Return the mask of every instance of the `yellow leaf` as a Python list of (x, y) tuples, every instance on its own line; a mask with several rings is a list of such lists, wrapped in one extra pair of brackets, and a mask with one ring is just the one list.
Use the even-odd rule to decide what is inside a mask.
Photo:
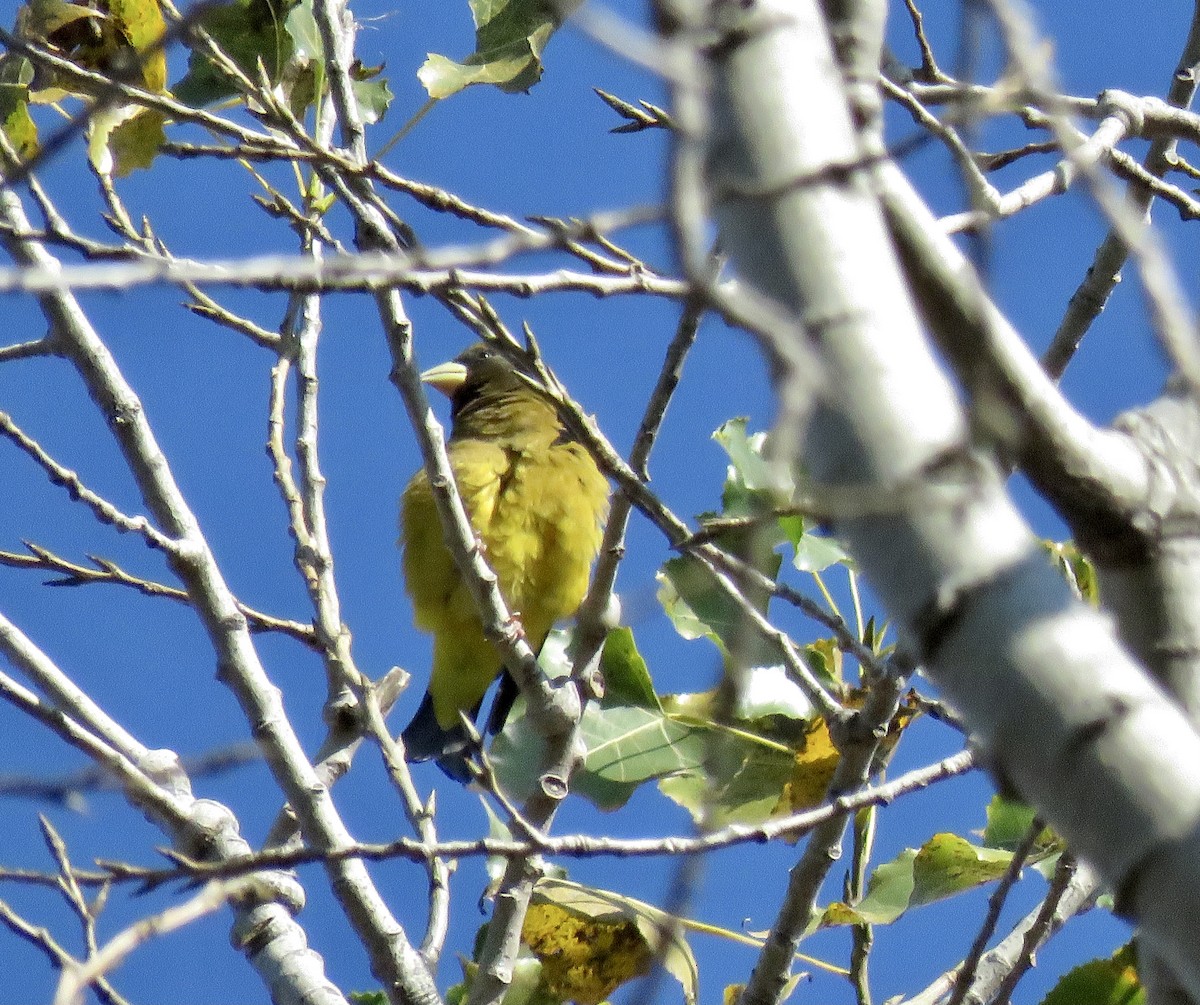
[[(685, 1004), (694, 1005), (698, 995), (698, 967), (688, 944), (679, 931), (673, 931), (676, 919), (651, 905), (611, 891), (580, 885), (564, 878), (543, 877), (534, 889), (532, 903), (557, 908), (548, 917), (540, 912), (533, 923), (526, 921), (525, 941), (541, 960), (544, 971), (557, 975), (564, 970), (559, 998), (572, 998), (581, 1005), (594, 1005), (596, 995), (606, 996), (616, 984), (645, 972), (654, 958), (681, 984)], [(559, 932), (563, 917), (575, 919), (570, 929), (571, 937), (564, 941)], [(532, 937), (549, 955), (534, 948)], [(544, 975), (543, 987), (552, 982)]]
[(134, 49), (141, 61), (141, 76), (145, 87), (151, 91), (162, 92), (166, 85), (166, 59), (161, 40), (165, 32), (165, 26), (158, 0), (109, 0), (109, 14), (115, 28)]
[[(791, 779), (784, 786), (772, 816), (782, 816), (819, 806), (825, 801), (827, 791), (840, 757), (824, 719), (816, 719), (808, 727), (802, 748), (796, 753)], [(879, 754), (886, 758), (894, 749), (904, 729), (918, 713), (915, 692), (910, 691), (889, 724), (886, 733), (880, 742)], [(860, 709), (866, 698), (866, 690), (856, 688), (849, 691), (845, 699), (847, 706)]]
[(651, 950), (633, 922), (619, 916), (608, 918), (589, 918), (571, 912), (554, 903), (534, 903), (528, 910), (522, 932), (523, 940), (542, 963), (542, 983), (557, 999), (574, 1001), (580, 1005), (598, 1005), (621, 984), (647, 971), (653, 958)]
[(833, 743), (827, 725), (823, 719), (816, 719), (805, 736), (803, 748), (796, 753), (791, 779), (784, 786), (772, 816), (785, 815), (817, 806), (824, 802), (829, 783), (836, 769), (840, 755)]

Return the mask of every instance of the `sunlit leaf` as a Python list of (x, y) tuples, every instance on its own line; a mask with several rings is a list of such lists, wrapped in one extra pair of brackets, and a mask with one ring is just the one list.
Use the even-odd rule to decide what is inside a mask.
[(703, 758), (705, 739), (702, 727), (680, 723), (659, 712), (632, 706), (597, 709), (596, 715), (585, 716), (581, 728), (588, 750), (584, 766), (587, 771), (610, 781), (637, 782), (670, 774), (694, 765)]
[(726, 482), (727, 492), (733, 485), (752, 493), (763, 493), (775, 500), (789, 499), (794, 490), (794, 483), (785, 465), (767, 459), (764, 455), (767, 434), (760, 432), (752, 434), (748, 433), (748, 420), (744, 417), (737, 417), (726, 422), (713, 433), (713, 438), (726, 451), (731, 463)]
[(1144, 1005), (1146, 998), (1145, 990), (1140, 983), (1137, 967), (1136, 944), (1129, 943), (1122, 947), (1109, 959), (1097, 959), (1079, 966), (1068, 972), (1042, 1001), (1042, 1005), (1076, 1005), (1081, 1002), (1090, 1005)]
[(649, 708), (661, 711), (661, 706), (652, 682), (647, 665), (639, 652), (631, 628), (621, 627), (610, 631), (606, 637), (601, 660), (601, 671), (604, 677), (607, 699), (627, 704)]
[(910, 908), (944, 899), (995, 880), (1004, 874), (1011, 860), (1011, 852), (973, 845), (956, 834), (937, 834), (919, 849), (906, 849), (892, 861), (878, 867), (871, 875), (866, 896), (856, 905), (834, 904), (827, 908), (820, 920), (820, 926), (866, 923), (889, 924)]
[(735, 718), (745, 721), (754, 721), (770, 716), (782, 715), (799, 720), (809, 720), (813, 714), (813, 705), (807, 694), (788, 674), (782, 665), (753, 667), (743, 673), (742, 686), (734, 712)]
[(919, 850), (913, 865), (914, 891), (911, 906), (934, 902), (999, 878), (1004, 874), (1011, 860), (1011, 853), (998, 849), (981, 848), (954, 834), (939, 834), (932, 838)]
[(1099, 605), (1099, 586), (1094, 566), (1089, 558), (1081, 552), (1073, 541), (1057, 542), (1043, 539), (1042, 544), (1060, 572), (1079, 597), (1094, 606)]
[(37, 127), (29, 113), (30, 93), (29, 88), (34, 76), (33, 67), (26, 58), (10, 54), (0, 57), (0, 127), (19, 158), (26, 160), (34, 157), (39, 149)]
[(367, 125), (371, 125), (379, 121), (386, 113), (395, 97), (385, 79), (352, 77), (352, 91), (362, 121)]
[(473, 84), (490, 84), (509, 92), (525, 92), (540, 80), (543, 69), (541, 55), (552, 34), (557, 30), (563, 16), (579, 5), (583, 0), (570, 0), (551, 4), (540, 0), (469, 0), (476, 29), (475, 51), (460, 62), (431, 52), (416, 75), (432, 99), (444, 99)]
[(793, 564), (797, 570), (811, 573), (820, 572), (836, 564), (847, 564), (850, 560), (849, 555), (837, 540), (811, 531), (806, 531), (794, 543)]

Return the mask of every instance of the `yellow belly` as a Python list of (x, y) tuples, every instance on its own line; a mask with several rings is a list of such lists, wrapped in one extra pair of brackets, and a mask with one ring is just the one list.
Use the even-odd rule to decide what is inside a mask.
[[(465, 440), (449, 444), (450, 460), (463, 502), (510, 610), (519, 617), (531, 647), (537, 652), (554, 623), (573, 614), (586, 594), (591, 565), (599, 548), (603, 521), (607, 511), (607, 483), (581, 446), (568, 442), (519, 451), (482, 440)], [(473, 713), (502, 667), (497, 651), (485, 640), (475, 605), (445, 545), (425, 471), (416, 475), (403, 495), (402, 538), (406, 584), (414, 605), (417, 626), (434, 635), (434, 656), (430, 691), (438, 724), (447, 729), (457, 725), (460, 709)]]

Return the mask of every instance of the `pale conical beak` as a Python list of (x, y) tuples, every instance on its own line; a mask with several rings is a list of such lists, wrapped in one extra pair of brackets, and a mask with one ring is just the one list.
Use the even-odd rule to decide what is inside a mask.
[(433, 367), (421, 373), (420, 379), (448, 397), (453, 397), (454, 393), (465, 383), (467, 376), (467, 368), (457, 361), (449, 361)]

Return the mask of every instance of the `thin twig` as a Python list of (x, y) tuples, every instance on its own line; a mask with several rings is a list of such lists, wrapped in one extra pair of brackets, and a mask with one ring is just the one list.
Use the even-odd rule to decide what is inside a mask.
[[(23, 541), (31, 554), (14, 553), (0, 550), (0, 565), (18, 568), (35, 569), (59, 574), (64, 578), (46, 581), (49, 586), (72, 587), (94, 583), (119, 585), (130, 587), (147, 596), (168, 598), (180, 603), (190, 604), (190, 598), (185, 590), (131, 574), (111, 560), (93, 555), (87, 557), (96, 567), (84, 566), (70, 561), (41, 546), (29, 541)], [(238, 601), (238, 609), (247, 619), (251, 632), (277, 632), (288, 635), (307, 646), (314, 647), (316, 642), (312, 626), (259, 611)]]
[(145, 515), (131, 516), (86, 487), (77, 473), (54, 460), (39, 444), (16, 424), (8, 413), (0, 411), (0, 434), (6, 437), (43, 469), (52, 484), (65, 488), (72, 499), (81, 502), (90, 509), (100, 522), (115, 527), (120, 531), (133, 533), (142, 537), (149, 546), (172, 556), (178, 555), (179, 543), (156, 529)]
[(382, 844), (359, 843), (329, 853), (309, 848), (269, 849), (235, 862), (209, 863), (179, 861), (179, 865), (170, 869), (148, 869), (115, 863), (103, 863), (114, 882), (136, 882), (157, 885), (182, 879), (229, 878), (264, 869), (289, 868), (350, 858), (380, 861), (403, 859), (419, 862), (431, 854), (451, 860), (492, 856), (519, 858), (536, 855), (576, 858), (623, 858), (674, 857), (708, 853), (748, 844), (759, 844), (780, 839), (795, 841), (827, 822), (868, 806), (888, 805), (902, 796), (975, 769), (975, 756), (969, 751), (962, 751), (925, 767), (912, 770), (889, 782), (862, 787), (853, 792), (833, 797), (825, 805), (753, 826), (734, 824), (701, 835), (627, 839), (575, 834), (556, 836), (541, 832), (527, 821), (527, 836), (521, 839), (480, 838), (469, 840), (443, 840), (432, 846), (406, 837)]

